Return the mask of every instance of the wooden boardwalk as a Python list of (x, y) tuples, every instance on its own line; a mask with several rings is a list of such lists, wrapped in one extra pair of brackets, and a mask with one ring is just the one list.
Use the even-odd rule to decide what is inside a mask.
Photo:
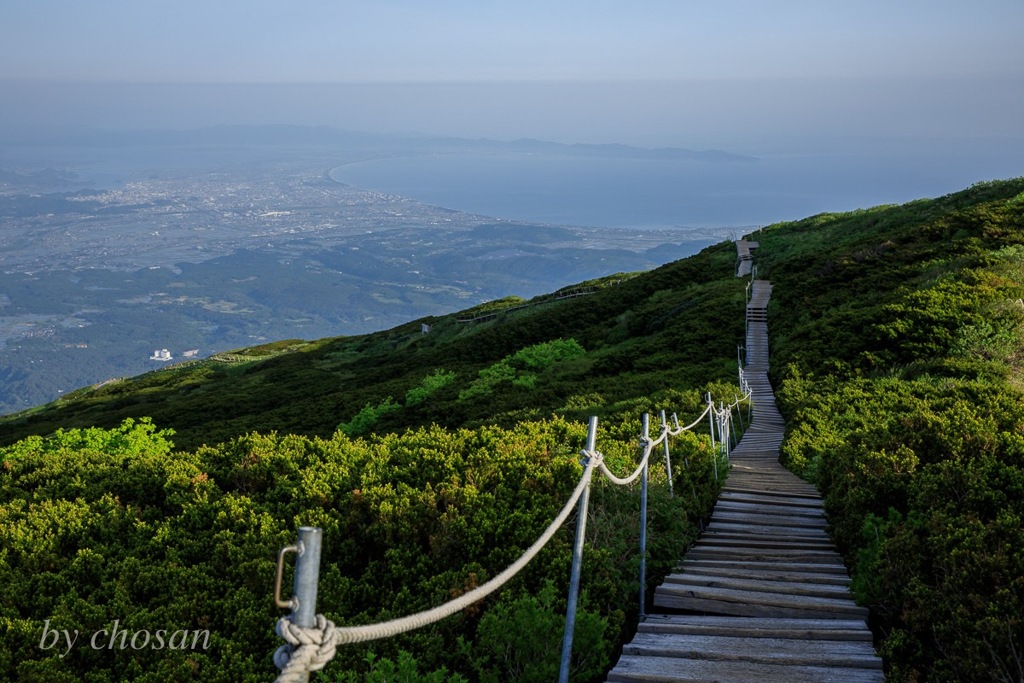
[(821, 499), (816, 489), (781, 466), (778, 461), (784, 428), (767, 376), (768, 360), (766, 309), (771, 290), (769, 282), (755, 280), (747, 311), (748, 327), (746, 376), (754, 396), (753, 421), (732, 454), (730, 474), (706, 531), (687, 554), (679, 568), (655, 591), (654, 606), (661, 613), (647, 616), (606, 680), (610, 682), (656, 681), (660, 683), (690, 681), (730, 683), (777, 682), (877, 683), (884, 680), (881, 661), (874, 651), (871, 634), (866, 625), (867, 610), (855, 604), (848, 590), (849, 578), (842, 559), (828, 537)]
[(735, 241), (739, 263), (737, 269), (736, 277), (751, 276), (753, 261), (753, 256), (750, 250), (758, 247), (759, 243), (754, 241), (750, 241), (743, 239)]

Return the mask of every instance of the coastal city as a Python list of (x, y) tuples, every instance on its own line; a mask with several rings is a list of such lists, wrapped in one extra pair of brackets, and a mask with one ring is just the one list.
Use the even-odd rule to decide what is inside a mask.
[(0, 185), (0, 323), (0, 411), (8, 412), (50, 400), (78, 387), (271, 340), (357, 334), (387, 328), (424, 316), (456, 311), (508, 295), (533, 296), (609, 273), (641, 271), (687, 255), (736, 232), (722, 229), (633, 230), (577, 226), (557, 226), (497, 219), (434, 206), (396, 195), (344, 185), (329, 178), (333, 160), (320, 158), (305, 162), (280, 161), (134, 174), (104, 190), (74, 187), (90, 180), (71, 169), (40, 175), (9, 169)]

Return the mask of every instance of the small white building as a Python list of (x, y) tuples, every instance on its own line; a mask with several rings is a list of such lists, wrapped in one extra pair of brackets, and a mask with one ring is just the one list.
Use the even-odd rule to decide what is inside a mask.
[(151, 360), (160, 361), (170, 361), (172, 357), (168, 349), (159, 349), (154, 351), (153, 355), (149, 357)]

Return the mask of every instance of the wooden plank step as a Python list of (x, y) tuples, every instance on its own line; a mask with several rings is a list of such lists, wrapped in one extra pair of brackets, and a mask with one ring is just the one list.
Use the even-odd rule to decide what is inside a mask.
[(762, 548), (762, 549), (722, 547), (703, 547), (698, 543), (686, 555), (693, 559), (711, 559), (756, 562), (774, 561), (778, 563), (800, 562), (805, 563), (817, 563), (834, 565), (842, 563), (842, 557), (836, 551), (798, 550)]
[[(765, 494), (759, 494), (742, 493), (725, 490), (719, 497), (718, 504), (725, 502), (747, 503), (762, 504), (774, 501), (779, 497)], [(802, 497), (794, 497), (783, 502), (783, 504), (794, 507), (805, 507), (813, 509), (824, 509), (823, 501), (819, 498), (815, 500)]]
[(734, 577), (702, 574), (690, 571), (667, 576), (663, 582), (677, 588), (687, 586), (705, 588), (724, 588), (736, 590), (745, 590), (781, 594), (831, 598), (849, 599), (850, 594), (848, 586), (799, 582), (791, 579), (771, 579), (759, 577)]
[(770, 491), (783, 498), (790, 496), (795, 497), (800, 496), (811, 499), (817, 498), (816, 492), (794, 483), (784, 475), (772, 476), (764, 474), (753, 475), (735, 467), (730, 476), (733, 482), (727, 490), (756, 489)]
[(674, 657), (660, 657), (623, 655), (605, 680), (609, 683), (884, 683), (884, 674), (880, 670), (843, 667), (801, 666), (735, 661), (691, 660)]
[(767, 496), (784, 497), (789, 497), (817, 501), (821, 501), (821, 496), (817, 491), (797, 492), (792, 493), (786, 492), (769, 491), (740, 486), (730, 485), (727, 481), (723, 488), (724, 491), (735, 493), (753, 493)]
[(827, 528), (827, 522), (823, 519), (816, 519), (800, 516), (770, 515), (755, 515), (727, 512), (716, 512), (711, 516), (714, 521), (742, 524), (758, 524), (766, 526), (804, 528), (810, 528), (823, 530)]
[(776, 506), (768, 505), (748, 507), (726, 504), (720, 507), (716, 505), (712, 513), (725, 516), (746, 517), (758, 517), (785, 518), (824, 525), (827, 519), (821, 512), (812, 508), (804, 508), (782, 505)]
[(697, 543), (704, 548), (714, 547), (719, 548), (745, 548), (761, 550), (766, 549), (817, 550), (831, 551), (836, 552), (835, 546), (826, 536), (820, 539), (793, 539), (789, 540), (765, 538), (750, 534), (705, 533)]
[(775, 450), (767, 453), (759, 451), (753, 452), (748, 455), (734, 455), (731, 462), (731, 475), (736, 475), (732, 485), (743, 484), (759, 481), (774, 481), (808, 497), (820, 499), (820, 493), (811, 485), (787, 471), (777, 469), (777, 455)]
[(852, 618), (867, 619), (868, 609), (857, 605), (850, 597), (837, 598), (795, 595), (771, 592), (722, 588), (663, 584), (656, 589), (654, 601), (656, 607), (714, 614), (744, 616), (833, 618), (847, 619)]
[(748, 568), (754, 571), (761, 570), (773, 571), (782, 570), (793, 572), (821, 574), (833, 574), (849, 578), (847, 569), (841, 561), (833, 564), (817, 563), (788, 562), (783, 565), (775, 561), (743, 561), (724, 559), (697, 559), (687, 555), (677, 569), (681, 571), (693, 564), (700, 567), (714, 567), (728, 569), (739, 569)]
[(777, 520), (795, 520), (801, 525), (809, 525), (815, 528), (825, 529), (827, 525), (827, 517), (821, 514), (816, 514), (812, 511), (782, 507), (773, 510), (769, 508), (747, 510), (740, 507), (716, 507), (712, 513), (712, 517), (719, 516), (723, 522), (728, 518), (748, 521), (738, 523), (759, 524), (769, 526), (778, 526)]
[(708, 527), (699, 539), (700, 542), (724, 545), (734, 545), (738, 542), (750, 542), (752, 547), (758, 547), (771, 545), (777, 547), (781, 544), (790, 543), (799, 548), (806, 548), (826, 546), (833, 548), (832, 541), (824, 529), (803, 527), (797, 529), (806, 533), (798, 536), (791, 533), (790, 527), (776, 525), (772, 526), (768, 525), (767, 528), (775, 530), (773, 534), (759, 534), (751, 531), (749, 527), (731, 531), (719, 530)]
[(705, 576), (730, 577), (741, 579), (772, 581), (787, 581), (848, 587), (851, 583), (848, 577), (832, 573), (808, 571), (795, 571), (781, 565), (771, 569), (748, 569), (741, 567), (733, 567), (729, 568), (709, 566), (699, 561), (690, 561), (685, 563), (675, 570), (674, 574), (693, 574)]
[(713, 519), (705, 528), (705, 533), (722, 532), (736, 534), (752, 534), (764, 538), (824, 538), (829, 539), (822, 527), (796, 527), (770, 526), (757, 522), (729, 522)]
[(623, 654), (678, 658), (735, 661), (802, 666), (822, 666), (881, 670), (882, 663), (875, 653), (871, 643), (858, 641), (834, 641), (770, 638), (749, 638), (728, 636), (652, 633), (638, 633), (632, 642), (623, 647)]
[(705, 536), (718, 534), (722, 539), (733, 537), (753, 538), (766, 537), (770, 539), (790, 539), (807, 543), (813, 541), (831, 541), (827, 531), (827, 527), (816, 524), (787, 525), (774, 523), (776, 518), (763, 515), (737, 515), (723, 514), (719, 517), (713, 515), (705, 532)]
[(757, 503), (729, 501), (719, 501), (715, 507), (715, 511), (730, 511), (777, 515), (800, 516), (824, 519), (825, 515), (823, 509), (811, 507), (790, 505), (783, 498), (775, 502)]
[(829, 641), (844, 640), (872, 642), (872, 634), (863, 621), (857, 620), (747, 618), (693, 615), (649, 615), (638, 627), (638, 632), (681, 633), (700, 635), (740, 636), (748, 638), (799, 638), (807, 640), (824, 640)]
[(775, 526), (733, 524), (723, 528), (723, 524), (714, 521), (706, 527), (702, 538), (725, 540), (741, 540), (748, 539), (776, 543), (795, 542), (811, 544), (833, 544), (830, 538), (821, 528), (798, 528)]
[[(828, 536), (823, 502), (817, 488), (786, 470), (778, 461), (786, 425), (777, 407), (767, 373), (769, 365), (767, 307), (771, 292), (770, 282), (753, 281), (745, 314), (748, 322), (746, 377), (755, 400), (752, 420), (731, 454), (727, 477), (707, 529), (683, 559), (681, 565), (655, 590), (654, 608), (678, 614), (652, 615), (639, 625), (634, 641), (626, 646), (618, 663), (606, 680), (622, 682), (783, 683), (883, 683), (882, 663), (873, 650), (871, 633), (865, 624), (868, 610), (855, 604), (849, 591), (850, 580), (843, 559)], [(741, 259), (747, 244), (737, 242)]]

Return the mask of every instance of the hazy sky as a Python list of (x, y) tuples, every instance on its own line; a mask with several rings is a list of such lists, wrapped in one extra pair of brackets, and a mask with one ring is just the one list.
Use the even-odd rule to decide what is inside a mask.
[[(726, 146), (800, 135), (856, 136), (1021, 137), (1024, 102), (1024, 0), (641, 0), (629, 3), (600, 0), (306, 0), (294, 3), (266, 0), (4, 0), (0, 5), (0, 96), (5, 100), (0, 125), (75, 123), (104, 126), (196, 126), (223, 123), (295, 122), (361, 129), (699, 146)], [(251, 84), (279, 84), (263, 91)]]
[(5, 0), (0, 7), (0, 77), (18, 79), (161, 82), (319, 82), (553, 80), (615, 80), (697, 78), (1019, 75), (1024, 67), (1024, 3), (1019, 0), (687, 0), (560, 0), (517, 0), (513, 2), (478, 0), (306, 0), (290, 4), (279, 0), (98, 0)]

